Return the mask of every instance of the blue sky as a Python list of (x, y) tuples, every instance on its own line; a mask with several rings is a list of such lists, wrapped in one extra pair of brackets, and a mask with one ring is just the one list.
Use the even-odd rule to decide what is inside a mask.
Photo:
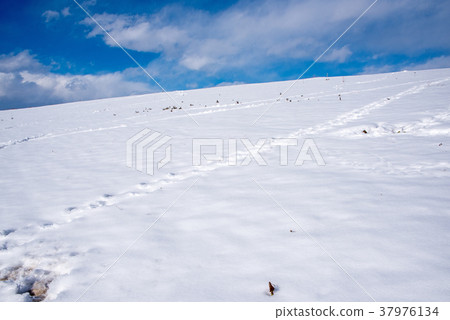
[[(231, 84), (277, 81), (297, 78), (374, 0), (221, 1), (140, 1), (78, 0), (98, 21), (167, 90), (189, 89)], [(17, 108), (126, 95), (161, 91), (86, 15), (72, 0), (59, 1), (45, 0), (2, 0), (0, 15), (0, 109)], [(379, 0), (373, 7), (304, 77), (333, 76), (450, 67), (450, 0), (436, 1), (410, 0)]]

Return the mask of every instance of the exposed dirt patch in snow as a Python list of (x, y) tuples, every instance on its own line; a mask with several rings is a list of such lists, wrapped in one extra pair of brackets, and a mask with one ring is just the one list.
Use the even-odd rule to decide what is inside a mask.
[(0, 280), (16, 286), (16, 294), (22, 295), (24, 297), (24, 301), (40, 302), (46, 299), (49, 286), (54, 279), (55, 275), (50, 271), (37, 268), (28, 267), (23, 265), (18, 265), (13, 267), (7, 268), (0, 271)]

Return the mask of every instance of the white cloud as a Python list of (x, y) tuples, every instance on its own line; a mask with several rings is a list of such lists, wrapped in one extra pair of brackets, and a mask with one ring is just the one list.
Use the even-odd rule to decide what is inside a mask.
[(387, 73), (392, 72), (399, 71), (399, 66), (398, 66), (386, 64), (380, 66), (378, 65), (372, 65), (364, 67), (363, 72), (362, 70), (361, 74), (368, 74)]
[[(212, 75), (222, 70), (252, 68), (282, 60), (313, 60), (318, 56), (371, 4), (373, 0), (341, 0), (337, 1), (317, 0), (296, 1), (292, 0), (276, 1), (267, 0), (258, 2), (250, 1), (242, 1), (222, 11), (212, 13), (179, 6), (170, 5), (151, 15), (104, 14), (98, 14), (94, 17), (126, 48), (139, 51), (161, 53), (160, 61), (168, 61), (194, 71), (205, 71)], [(379, 2), (341, 39), (329, 54), (323, 57), (323, 61), (346, 62), (350, 56), (357, 57), (359, 52), (369, 52), (373, 55), (384, 55), (392, 53), (420, 54), (431, 48), (450, 50), (450, 38), (442, 37), (442, 31), (449, 27), (448, 16), (450, 12), (449, 0), (441, 2), (414, 0), (401, 0), (393, 2)], [(115, 46), (114, 42), (106, 36), (102, 32), (89, 18), (82, 22), (90, 27), (89, 37), (101, 36), (108, 45)]]
[(432, 58), (423, 63), (411, 65), (406, 69), (410, 70), (420, 70), (431, 69), (446, 68), (450, 68), (450, 56), (442, 56), (438, 57)]
[(43, 17), (45, 18), (45, 22), (48, 23), (52, 21), (58, 20), (62, 17), (60, 16), (66, 17), (72, 14), (70, 12), (70, 7), (65, 7), (60, 11), (48, 10), (43, 13), (42, 16)]
[(95, 6), (97, 1), (95, 0), (87, 0), (81, 3), (81, 5), (85, 8), (93, 6)]
[(27, 50), (14, 55), (13, 54), (0, 56), (0, 108), (34, 106), (75, 101), (139, 94), (153, 92), (152, 88), (145, 82), (137, 82), (128, 76), (128, 71), (111, 73), (99, 75), (86, 75), (58, 74), (51, 72), (49, 68), (43, 65), (33, 56)]
[(450, 38), (443, 36), (444, 30), (448, 30), (450, 26), (450, 0), (436, 1), (406, 0), (399, 0), (397, 1), (379, 1), (373, 8), (368, 15), (365, 16), (362, 24), (359, 28), (355, 28), (352, 39), (354, 43), (359, 43), (367, 51), (377, 54), (399, 54), (408, 55), (423, 54), (431, 50), (450, 50)]
[(70, 7), (68, 7), (64, 8), (62, 11), (61, 9), (61, 14), (65, 17), (69, 16), (70, 15), (71, 15), (70, 11)]
[(58, 11), (48, 10), (41, 15), (45, 18), (45, 22), (47, 22), (47, 23), (54, 20), (58, 20), (60, 16), (60, 13)]
[(342, 63), (348, 60), (348, 59), (352, 54), (351, 50), (347, 47), (349, 46), (345, 46), (339, 49), (334, 49), (332, 50), (324, 56), (321, 60), (323, 62), (332, 62), (336, 61), (340, 63)]
[(180, 61), (181, 64), (189, 69), (194, 70), (199, 70), (201, 69), (210, 63), (211, 63), (211, 59), (209, 57), (205, 56), (199, 56), (189, 55), (191, 56), (187, 56)]
[(0, 72), (14, 72), (26, 70), (33, 72), (45, 70), (45, 67), (27, 50), (26, 50), (16, 54), (0, 55)]
[(374, 65), (365, 67), (362, 74), (366, 74), (385, 73), (398, 71), (405, 70), (423, 70), (445, 68), (450, 68), (450, 56), (441, 56), (439, 57), (431, 58), (422, 63), (410, 63), (404, 62), (396, 65), (388, 64), (380, 65), (382, 66)]
[[(349, 0), (343, 0), (339, 2), (317, 1), (308, 0), (303, 2), (291, 1), (276, 2), (272, 1), (259, 2), (256, 8), (254, 2), (239, 3), (223, 11), (214, 14), (198, 10), (169, 6), (154, 15), (96, 14), (95, 19), (125, 48), (140, 51), (162, 53), (162, 59), (175, 61), (179, 64), (191, 70), (203, 70), (211, 72), (229, 68), (239, 68), (249, 65), (258, 65), (266, 61), (289, 58), (315, 58), (337, 35), (336, 30), (341, 29), (363, 10), (369, 1), (361, 1), (356, 4)], [(108, 45), (115, 46), (114, 42), (105, 35), (88, 17), (83, 23), (93, 28), (87, 37), (101, 36)], [(335, 52), (336, 60), (345, 60), (351, 52), (346, 47)], [(340, 10), (343, 5), (347, 10)]]
[[(175, 26), (168, 26), (161, 24), (161, 17), (155, 16), (148, 17), (107, 14), (95, 15), (95, 18), (121, 45), (129, 49), (145, 52), (169, 52), (174, 50), (177, 45), (183, 44), (187, 36), (183, 30)], [(105, 35), (101, 29), (96, 26), (90, 18), (86, 18), (82, 23), (94, 26), (93, 30), (87, 36), (92, 37), (99, 35), (103, 36), (106, 43), (111, 46), (116, 46), (115, 42)]]
[(245, 82), (237, 81), (233, 81), (235, 82), (222, 82), (216, 85), (216, 87), (231, 86), (233, 86), (245, 84)]

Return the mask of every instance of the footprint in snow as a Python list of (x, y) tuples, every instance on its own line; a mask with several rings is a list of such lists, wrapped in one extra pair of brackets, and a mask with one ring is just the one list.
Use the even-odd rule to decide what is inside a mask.
[(64, 210), (68, 213), (72, 213), (75, 212), (78, 208), (76, 207), (69, 207)]
[(141, 195), (141, 192), (131, 191), (132, 192), (127, 192), (125, 195), (125, 196), (130, 197), (138, 196)]
[(50, 223), (45, 223), (40, 226), (42, 230), (43, 229), (54, 229), (58, 227), (56, 224), (52, 223), (48, 222)]
[(15, 229), (4, 229), (4, 230), (0, 232), (0, 236), (1, 235), (5, 237), (12, 233), (13, 233), (17, 230)]
[(106, 205), (106, 201), (98, 201), (89, 205), (90, 208), (93, 209), (105, 206)]

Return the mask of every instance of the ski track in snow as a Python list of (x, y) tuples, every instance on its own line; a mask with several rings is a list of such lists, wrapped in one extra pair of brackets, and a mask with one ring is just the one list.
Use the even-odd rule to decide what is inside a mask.
[[(36, 232), (49, 232), (83, 217), (99, 208), (108, 207), (114, 207), (122, 211), (120, 204), (134, 197), (144, 197), (172, 183), (179, 183), (197, 176), (203, 176), (219, 168), (227, 166), (223, 164), (215, 164), (194, 169), (190, 168), (155, 180), (150, 183), (142, 182), (119, 194), (104, 194), (91, 201), (81, 204), (68, 207), (63, 213), (67, 218), (65, 222), (59, 224), (51, 223), (40, 226), (28, 226), (23, 229), (14, 229), (0, 230), (0, 254), (6, 254), (17, 249), (24, 250), (35, 265), (33, 270), (37, 270), (39, 265), (45, 260), (46, 269), (43, 276), (35, 275), (33, 279), (53, 279), (59, 275), (70, 273), (70, 268), (64, 266), (70, 257), (59, 257), (56, 249), (51, 262), (47, 261), (50, 254), (39, 256), (27, 251), (27, 244), (33, 249)], [(312, 127), (295, 131), (287, 136), (294, 138), (325, 133), (331, 130), (367, 116), (372, 112), (401, 99), (421, 92), (427, 88), (450, 80), (450, 78), (440, 79), (441, 80), (413, 82), (413, 86), (387, 98), (379, 99), (364, 106), (342, 114), (335, 118)], [(450, 172), (450, 163), (446, 162), (436, 163), (419, 163), (406, 166), (394, 166), (384, 159), (380, 159), (380, 166), (376, 168), (370, 167), (362, 163), (339, 159), (342, 166), (351, 167), (357, 170), (376, 171), (385, 174), (407, 175), (412, 174), (423, 174), (428, 170), (437, 169)], [(153, 120), (164, 120), (182, 117), (206, 115), (221, 112), (236, 111), (266, 106), (278, 102), (274, 100), (259, 100), (238, 105), (234, 104), (210, 106), (207, 110), (180, 115), (159, 118)], [(59, 134), (46, 134), (3, 143), (0, 149), (36, 140), (50, 139), (69, 135), (115, 129), (128, 127), (124, 124), (114, 126), (82, 130), (76, 130)], [(443, 112), (434, 116), (411, 123), (397, 124), (395, 128), (400, 126), (408, 133), (420, 135), (422, 129), (428, 129), (441, 120), (449, 120), (450, 112)], [(0, 276), (7, 271), (21, 270), (14, 281), (19, 288), (32, 271), (28, 270), (26, 266), (13, 267), (0, 270)], [(331, 93), (324, 92), (320, 95), (304, 95), (301, 99), (335, 96), (337, 92)], [(450, 129), (438, 129), (431, 131), (427, 130), (427, 134), (444, 135), (450, 134)], [(342, 92), (341, 95), (380, 90), (388, 87), (384, 86), (365, 90)], [(377, 131), (378, 136), (392, 134), (392, 128)], [(349, 129), (345, 129), (336, 133), (342, 136), (350, 134)], [(262, 152), (271, 152), (271, 147), (265, 147)], [(240, 153), (237, 158), (242, 159), (247, 153)], [(60, 264), (52, 271), (50, 266)], [(193, 108), (190, 110), (201, 110), (204, 108)], [(291, 96), (298, 99), (301, 95)], [(24, 233), (28, 234), (29, 238), (25, 237)], [(28, 266), (34, 264), (28, 262)], [(407, 85), (403, 83), (398, 86)]]

